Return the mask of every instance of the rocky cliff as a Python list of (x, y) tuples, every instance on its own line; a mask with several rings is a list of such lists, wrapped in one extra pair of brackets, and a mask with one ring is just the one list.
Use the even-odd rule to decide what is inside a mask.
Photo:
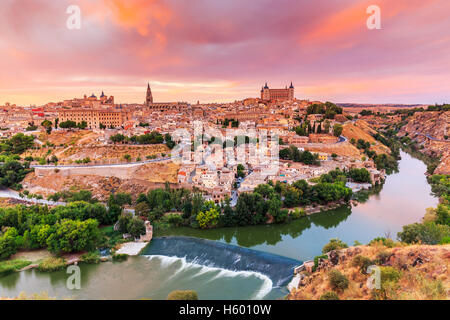
[(441, 159), (440, 165), (436, 168), (435, 174), (450, 174), (450, 111), (442, 112), (435, 111), (437, 112), (418, 112), (411, 116), (400, 130), (397, 136), (402, 137), (406, 136), (416, 141), (419, 147), (419, 151), (429, 156)]

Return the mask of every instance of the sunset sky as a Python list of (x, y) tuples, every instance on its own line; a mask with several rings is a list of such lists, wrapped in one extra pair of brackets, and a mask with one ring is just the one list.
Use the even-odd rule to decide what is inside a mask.
[[(265, 80), (272, 87), (283, 87), (293, 81), (297, 98), (338, 102), (383, 103), (450, 103), (450, 0), (444, 0), (212, 0), (0, 0), (0, 105), (9, 102), (21, 105), (42, 104), (94, 93), (98, 96), (103, 89), (107, 95), (114, 95), (117, 103), (144, 102), (147, 81), (151, 85), (155, 101), (222, 102), (257, 96)], [(78, 5), (81, 9), (81, 30), (69, 30), (66, 26), (68, 5)], [(375, 4), (381, 8), (381, 30), (368, 30), (366, 7)]]

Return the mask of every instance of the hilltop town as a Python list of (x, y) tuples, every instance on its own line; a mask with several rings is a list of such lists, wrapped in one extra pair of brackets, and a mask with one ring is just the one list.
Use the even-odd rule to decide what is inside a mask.
[[(0, 241), (7, 244), (0, 252), (7, 272), (31, 268), (50, 269), (81, 261), (100, 261), (97, 248), (112, 249), (112, 259), (126, 259), (127, 255), (136, 255), (152, 240), (154, 228), (157, 233), (168, 226), (198, 229), (288, 223), (321, 212), (358, 205), (362, 190), (379, 191), (387, 175), (397, 172), (401, 149), (423, 160), (428, 166), (427, 174), (434, 194), (441, 197), (437, 209), (429, 208), (422, 222), (404, 226), (391, 255), (402, 255), (397, 265), (379, 259), (381, 249), (390, 238), (379, 238), (367, 246), (356, 245), (357, 258), (346, 259), (356, 254), (351, 250), (338, 251), (348, 246), (335, 239), (329, 242), (340, 246), (299, 266), (289, 286), (289, 299), (384, 299), (411, 298), (405, 292), (413, 285), (406, 273), (396, 269), (403, 268), (404, 256), (418, 255), (422, 262), (432, 256), (426, 251), (441, 250), (430, 247), (401, 247), (418, 242), (428, 244), (448, 243), (448, 148), (448, 105), (400, 108), (389, 106), (360, 108), (354, 106), (342, 107), (331, 102), (301, 100), (296, 98), (293, 83), (283, 89), (271, 89), (267, 83), (261, 88), (260, 96), (230, 103), (191, 104), (184, 102), (155, 102), (149, 83), (143, 104), (115, 104), (113, 96), (91, 95), (36, 107), (25, 107), (8, 104), (0, 107), (2, 148), (0, 178), (2, 195), (2, 217), (17, 216), (16, 220), (6, 220)], [(395, 274), (402, 287), (392, 291), (368, 291), (362, 284), (368, 276), (356, 273), (360, 260), (377, 264)], [(448, 244), (433, 265), (437, 276), (422, 286), (419, 291), (432, 284), (438, 287), (430, 294), (417, 294), (422, 299), (439, 299), (445, 297), (448, 281), (437, 266), (440, 260), (448, 258)], [(42, 220), (51, 215), (58, 223), (50, 225), (40, 224), (23, 227), (19, 218), (23, 209)], [(20, 260), (21, 255), (30, 256), (30, 249), (48, 249), (55, 257), (42, 251), (38, 254), (50, 258), (34, 263)], [(86, 245), (65, 245), (71, 229)], [(345, 288), (333, 288), (334, 275), (343, 281)], [(58, 242), (49, 230), (59, 230), (62, 240)], [(417, 269), (410, 275), (420, 279), (424, 268)], [(351, 274), (343, 275), (339, 269), (351, 267)], [(35, 232), (42, 234), (43, 240), (33, 239)], [(32, 202), (46, 206), (29, 206)], [(83, 227), (91, 230), (82, 235)], [(407, 261), (415, 267), (416, 261)]]
[[(349, 170), (353, 168), (366, 168), (370, 174), (370, 182), (374, 184), (383, 181), (386, 171), (378, 165), (355, 144), (359, 138), (370, 144), (369, 149), (376, 153), (389, 155), (391, 150), (373, 138), (374, 130), (368, 123), (370, 119), (358, 119), (358, 114), (350, 107), (348, 111), (332, 103), (295, 99), (293, 83), (283, 89), (270, 89), (267, 83), (261, 89), (259, 97), (228, 103), (191, 104), (184, 102), (156, 102), (149, 83), (143, 104), (116, 104), (113, 96), (107, 96), (103, 91), (98, 98), (95, 94), (36, 107), (24, 107), (8, 104), (0, 107), (0, 134), (5, 140), (19, 133), (35, 137), (35, 146), (25, 151), (22, 156), (35, 168), (23, 181), (23, 187), (32, 193), (47, 196), (70, 187), (91, 190), (97, 198), (104, 199), (112, 192), (123, 191), (138, 194), (168, 183), (175, 187), (196, 188), (204, 192), (205, 197), (219, 203), (227, 198), (235, 199), (241, 192), (251, 192), (260, 184), (270, 181), (290, 183), (303, 179), (314, 179), (333, 169)], [(295, 148), (311, 156), (310, 160), (289, 159), (289, 153)], [(180, 152), (192, 143), (192, 152)], [(151, 137), (146, 140), (138, 137)], [(388, 119), (395, 121), (395, 116)]]

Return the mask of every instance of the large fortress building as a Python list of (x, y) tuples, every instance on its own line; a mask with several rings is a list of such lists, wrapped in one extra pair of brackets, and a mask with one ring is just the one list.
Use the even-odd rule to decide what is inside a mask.
[(294, 87), (292, 83), (292, 81), (289, 87), (287, 86), (283, 89), (270, 89), (267, 84), (267, 82), (266, 81), (265, 86), (262, 87), (261, 92), (261, 100), (268, 101), (285, 101), (294, 100)]

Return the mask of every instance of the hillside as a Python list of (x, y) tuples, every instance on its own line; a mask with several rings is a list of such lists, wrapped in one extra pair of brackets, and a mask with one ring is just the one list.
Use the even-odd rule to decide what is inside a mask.
[(46, 197), (57, 192), (64, 190), (88, 190), (92, 192), (93, 196), (102, 201), (108, 200), (109, 194), (117, 192), (128, 192), (135, 198), (140, 193), (146, 193), (150, 190), (159, 187), (163, 187), (165, 182), (172, 183), (176, 183), (179, 165), (171, 162), (165, 163), (150, 163), (129, 169), (125, 178), (121, 178), (117, 177), (114, 170), (106, 170), (110, 173), (106, 175), (104, 170), (99, 170), (98, 174), (72, 174), (68, 175), (64, 174), (63, 170), (52, 171), (44, 176), (38, 176), (33, 172), (27, 175), (22, 184), (24, 188), (34, 194), (40, 194)]
[(359, 139), (363, 139), (371, 144), (370, 150), (371, 150), (379, 154), (383, 153), (390, 154), (390, 149), (377, 141), (372, 135), (376, 133), (376, 131), (370, 127), (370, 126), (366, 121), (362, 120), (358, 120), (354, 122), (345, 123), (343, 126), (343, 130), (342, 135), (349, 139), (349, 140), (353, 139), (356, 141)]
[[(447, 138), (450, 136), (450, 130), (449, 126), (450, 122), (450, 111), (442, 112), (436, 111), (434, 112), (418, 112), (408, 118), (406, 123), (400, 130), (398, 134), (399, 137), (408, 137), (416, 142), (419, 147), (419, 151), (431, 157), (440, 158), (441, 162), (434, 172), (437, 174), (450, 174), (450, 139)], [(433, 138), (428, 140), (427, 136)]]
[[(398, 299), (402, 300), (417, 299), (423, 300), (436, 299), (450, 299), (450, 245), (421, 245), (399, 246), (391, 248), (385, 246), (380, 242), (367, 246), (360, 246), (329, 252), (329, 260), (320, 260), (316, 271), (309, 274), (306, 270), (302, 272), (304, 278), (300, 282), (298, 288), (293, 289), (287, 298), (291, 300), (319, 300), (323, 294), (333, 292), (342, 300), (351, 299)], [(367, 285), (368, 275), (360, 271), (360, 267), (356, 265), (357, 261), (364, 266), (364, 259), (368, 261), (362, 269), (366, 271), (368, 265), (377, 264), (381, 270), (381, 290), (371, 290)], [(330, 280), (332, 276), (332, 270), (337, 270), (348, 279), (348, 288), (341, 290), (332, 287)]]

